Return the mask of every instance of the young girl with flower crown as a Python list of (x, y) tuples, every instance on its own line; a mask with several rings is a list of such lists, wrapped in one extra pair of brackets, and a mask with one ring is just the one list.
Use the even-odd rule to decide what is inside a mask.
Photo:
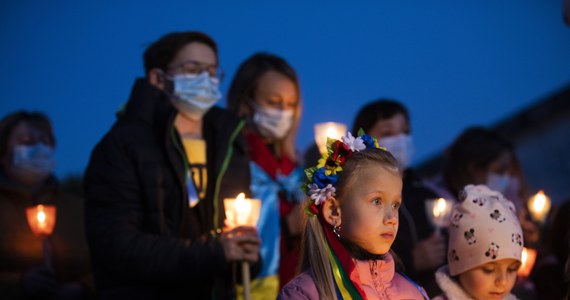
[(301, 261), (302, 273), (286, 285), (280, 292), (278, 299), (427, 299), (425, 291), (403, 275), (395, 272), (395, 262), (390, 250), (398, 229), (398, 210), (401, 204), (402, 181), (395, 158), (384, 149), (380, 147), (374, 138), (361, 132), (355, 139), (350, 132), (340, 140), (329, 140), (327, 144), (328, 150), (319, 161), (317, 166), (306, 170), (308, 182), (304, 189), (309, 197), (306, 208), (307, 217), (303, 239), (303, 257)]
[(510, 293), (516, 281), (517, 272), (521, 265), (521, 259), (523, 240), (523, 235), (513, 203), (503, 197), (501, 193), (491, 190), (486, 185), (468, 185), (459, 194), (460, 203), (454, 206), (451, 214), (449, 230), (448, 265), (441, 267), (436, 274), (436, 280), (443, 293), (434, 299), (440, 300), (451, 299), (518, 299)]

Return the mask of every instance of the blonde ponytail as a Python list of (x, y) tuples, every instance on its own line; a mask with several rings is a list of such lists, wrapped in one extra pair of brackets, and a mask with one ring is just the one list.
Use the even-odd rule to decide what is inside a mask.
[(328, 252), (326, 246), (327, 243), (324, 231), (319, 221), (317, 216), (311, 216), (305, 215), (305, 230), (302, 241), (302, 247), (303, 251), (300, 265), (303, 271), (310, 270), (312, 274), (315, 284), (319, 293), (319, 298), (327, 300), (337, 300), (332, 274), (331, 267), (328, 257)]

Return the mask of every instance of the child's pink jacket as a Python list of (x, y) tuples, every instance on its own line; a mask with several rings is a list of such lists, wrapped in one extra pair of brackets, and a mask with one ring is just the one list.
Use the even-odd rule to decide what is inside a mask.
[[(372, 260), (368, 261), (354, 260), (360, 281), (368, 300), (377, 299), (425, 299), (423, 295), (425, 291), (401, 275), (395, 272), (395, 268), (394, 261), (391, 255), (387, 254), (384, 260)], [(316, 300), (320, 299), (312, 276), (310, 272), (306, 271), (295, 278), (283, 287), (277, 299), (305, 299)]]

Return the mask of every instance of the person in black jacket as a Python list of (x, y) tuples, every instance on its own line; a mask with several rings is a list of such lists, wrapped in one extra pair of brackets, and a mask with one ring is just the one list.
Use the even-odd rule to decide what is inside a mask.
[(93, 150), (84, 180), (86, 199), (86, 230), (99, 296), (104, 299), (231, 299), (232, 261), (246, 261), (259, 265), (259, 238), (254, 227), (240, 227), (230, 230), (223, 230), (225, 217), (223, 198), (235, 198), (241, 191), (249, 195), (250, 178), (246, 145), (240, 133), (245, 123), (232, 114), (214, 105), (220, 98), (217, 46), (209, 36), (198, 32), (178, 32), (165, 35), (148, 47), (144, 54), (146, 77), (135, 80), (129, 101), (114, 125)]
[(367, 133), (378, 138), (379, 145), (387, 148), (396, 158), (403, 173), (402, 205), (400, 208), (398, 233), (392, 248), (400, 258), (405, 268), (404, 272), (425, 289), (429, 296), (434, 297), (441, 292), (435, 281), (434, 274), (438, 267), (445, 263), (446, 255), (445, 251), (446, 243), (444, 236), (438, 234), (426, 215), (425, 203), (427, 199), (438, 198), (436, 193), (425, 186), (422, 181), (409, 166), (414, 150), (412, 141), (409, 116), (407, 109), (399, 102), (387, 99), (380, 99), (367, 104), (360, 109), (353, 124), (353, 134), (357, 134), (358, 130), (362, 128)]

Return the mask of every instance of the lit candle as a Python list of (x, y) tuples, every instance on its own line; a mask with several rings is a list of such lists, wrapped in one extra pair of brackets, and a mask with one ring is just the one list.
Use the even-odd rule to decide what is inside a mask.
[(543, 191), (541, 190), (530, 199), (528, 204), (530, 213), (534, 220), (540, 222), (544, 221), (550, 209), (551, 205), (551, 201), (549, 197), (545, 195)]
[(444, 198), (441, 198), (437, 199), (433, 209), (433, 214), (435, 218), (438, 218), (443, 215), (446, 210), (447, 204), (446, 206), (446, 201)]
[(318, 147), (321, 154), (326, 152), (326, 144), (328, 138), (336, 139), (340, 139), (340, 138), (346, 131), (346, 125), (341, 123), (329, 122), (324, 123), (317, 123), (315, 126), (315, 141)]
[(436, 230), (436, 233), (439, 233), (442, 227), (446, 226), (448, 221), (448, 216), (451, 211), (452, 203), (448, 200), (444, 198), (439, 198), (437, 199), (432, 199), (426, 200), (425, 204), (428, 217), (429, 217)]
[(535, 262), (537, 254), (536, 250), (523, 247), (521, 258), (522, 264), (517, 273), (520, 276), (526, 278), (530, 275), (531, 272)]
[(261, 201), (257, 199), (246, 199), (244, 193), (240, 193), (235, 199), (225, 199), (224, 202), (226, 217), (226, 221), (227, 225), (230, 229), (239, 226), (256, 226), (259, 215)]
[(26, 213), (28, 224), (31, 230), (35, 235), (40, 236), (45, 236), (50, 235), (53, 231), (55, 225), (56, 215), (56, 210), (55, 206), (51, 205), (40, 205), (42, 204), (26, 208)]
[(52, 269), (51, 254), (50, 245), (48, 240), (48, 236), (52, 234), (55, 225), (56, 217), (56, 207), (53, 205), (43, 205), (38, 205), (26, 208), (26, 215), (29, 227), (33, 233), (37, 236), (42, 237), (44, 261), (45, 266), (49, 269)]
[[(226, 224), (230, 229), (239, 226), (256, 226), (260, 211), (261, 201), (257, 199), (246, 199), (244, 193), (240, 193), (235, 199), (224, 199), (224, 203), (226, 216)], [(243, 261), (241, 265), (243, 284), (244, 300), (251, 300), (250, 283), (249, 262)]]

